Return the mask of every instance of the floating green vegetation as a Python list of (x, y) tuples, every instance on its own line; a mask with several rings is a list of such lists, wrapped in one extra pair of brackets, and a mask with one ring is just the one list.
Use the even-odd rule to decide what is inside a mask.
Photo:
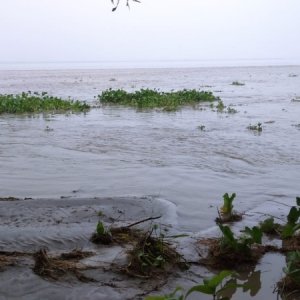
[(219, 112), (223, 112), (226, 106), (224, 104), (222, 100), (219, 100), (217, 105), (216, 106), (217, 111)]
[(243, 86), (246, 84), (238, 81), (234, 81), (230, 84), (236, 86)]
[(157, 90), (146, 89), (142, 89), (131, 93), (121, 89), (115, 90), (109, 89), (102, 92), (98, 97), (100, 102), (105, 105), (120, 105), (138, 108), (139, 109), (149, 109), (160, 108), (166, 111), (172, 111), (177, 110), (181, 107), (189, 105), (194, 106), (200, 103), (205, 102), (209, 102), (214, 101), (219, 99), (210, 92), (206, 91), (199, 91), (194, 89), (190, 90), (184, 90), (168, 92), (161, 92)]
[(30, 113), (53, 112), (57, 113), (69, 111), (76, 112), (82, 112), (87, 110), (91, 107), (87, 104), (79, 101), (68, 100), (64, 100), (60, 98), (48, 95), (45, 91), (41, 93), (35, 92), (33, 93), (29, 91), (29, 92), (16, 95), (10, 94), (0, 94), (0, 114), (6, 113), (13, 114)]
[(216, 106), (215, 107), (213, 103), (210, 104), (210, 108), (215, 112), (214, 107), (218, 113), (223, 113), (234, 114), (238, 112), (237, 110), (230, 105), (228, 106), (225, 105), (222, 100), (218, 100), (218, 102)]
[(262, 123), (258, 122), (257, 124), (253, 125), (250, 124), (247, 128), (249, 130), (253, 131), (262, 132)]

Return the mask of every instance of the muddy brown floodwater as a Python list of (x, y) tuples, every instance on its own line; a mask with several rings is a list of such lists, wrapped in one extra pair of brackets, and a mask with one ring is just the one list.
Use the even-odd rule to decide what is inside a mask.
[[(236, 192), (235, 209), (247, 214), (238, 227), (247, 224), (256, 225), (265, 211), (280, 216), (286, 212), (285, 206), (275, 202), (292, 205), (299, 194), (300, 162), (300, 88), (300, 67), (245, 67), (236, 68), (101, 70), (0, 71), (0, 93), (19, 93), (23, 91), (46, 91), (53, 95), (74, 98), (96, 104), (95, 96), (106, 88), (123, 88), (129, 90), (144, 88), (158, 88), (162, 90), (199, 88), (212, 91), (221, 98), (226, 106), (231, 105), (238, 113), (219, 113), (204, 105), (199, 109), (186, 108), (172, 113), (153, 111), (138, 112), (133, 109), (117, 107), (95, 107), (85, 114), (0, 115), (0, 197), (34, 198), (25, 200), (0, 201), (0, 251), (33, 252), (45, 246), (52, 254), (76, 248), (95, 251), (95, 256), (85, 259), (86, 264), (96, 264), (100, 268), (108, 268), (110, 261), (124, 261), (124, 249), (92, 246), (88, 239), (95, 228), (99, 209), (105, 213), (104, 222), (133, 222), (144, 217), (163, 214), (161, 221), (174, 233), (188, 233), (192, 237), (180, 239), (178, 247), (193, 260), (199, 257), (192, 246), (196, 236), (218, 235), (214, 221), (224, 193)], [(42, 279), (32, 272), (33, 260), (29, 257), (22, 257), (16, 266), (6, 266), (0, 273), (0, 299), (140, 299), (144, 292), (155, 288), (155, 283), (149, 285), (108, 271), (106, 273), (89, 270), (98, 283), (80, 283), (73, 279), (60, 282), (53, 282)], [(232, 299), (276, 299), (276, 295), (272, 293), (275, 284), (281, 277), (285, 258), (277, 254), (267, 254), (258, 266), (242, 277), (253, 282), (253, 290), (243, 293), (237, 292)], [(210, 274), (208, 270), (193, 265), (190, 270), (170, 277), (159, 291), (168, 292), (178, 284), (187, 287), (201, 281), (203, 276)], [(262, 133), (251, 131), (247, 126), (262, 123)], [(244, 82), (244, 86), (230, 85), (234, 81)], [(203, 131), (198, 128), (202, 125), (206, 126)]]

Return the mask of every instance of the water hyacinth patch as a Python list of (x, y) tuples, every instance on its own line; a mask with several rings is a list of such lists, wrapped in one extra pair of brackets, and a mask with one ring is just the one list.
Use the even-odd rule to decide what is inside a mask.
[(46, 92), (41, 93), (33, 92), (35, 93), (27, 92), (28, 93), (23, 92), (23, 93), (17, 95), (9, 94), (0, 94), (0, 114), (6, 113), (11, 114), (31, 113), (52, 112), (56, 113), (69, 111), (76, 112), (82, 112), (87, 110), (91, 107), (87, 104), (79, 101), (67, 100), (61, 99), (61, 98), (48, 95)]
[(202, 102), (211, 102), (219, 99), (210, 92), (206, 91), (199, 91), (194, 89), (190, 90), (184, 90), (168, 92), (163, 92), (156, 90), (147, 89), (143, 89), (133, 92), (128, 92), (124, 90), (120, 89), (116, 90), (109, 89), (102, 92), (98, 97), (100, 102), (105, 105), (120, 105), (138, 108), (139, 109), (149, 109), (160, 108), (164, 110), (176, 110), (184, 106), (189, 105), (191, 106), (196, 105)]

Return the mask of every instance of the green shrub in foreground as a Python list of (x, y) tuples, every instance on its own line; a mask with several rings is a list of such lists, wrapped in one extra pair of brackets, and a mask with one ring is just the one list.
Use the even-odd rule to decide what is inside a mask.
[(35, 93), (27, 92), (29, 93), (22, 92), (24, 93), (18, 95), (8, 94), (0, 95), (0, 114), (7, 113), (13, 114), (26, 113), (54, 112), (62, 112), (69, 111), (80, 112), (89, 109), (89, 105), (86, 104), (79, 101), (66, 100), (56, 97), (50, 96), (45, 92), (40, 94), (36, 92)]
[(121, 89), (115, 90), (109, 89), (102, 92), (98, 97), (102, 104), (121, 105), (133, 107), (141, 109), (146, 109), (161, 108), (167, 110), (175, 110), (182, 106), (189, 105), (195, 105), (202, 102), (209, 102), (214, 101), (220, 99), (214, 96), (211, 92), (205, 91), (199, 91), (194, 89), (190, 90), (184, 90), (169, 92), (161, 92), (157, 90), (146, 89), (142, 89), (134, 92), (127, 92)]

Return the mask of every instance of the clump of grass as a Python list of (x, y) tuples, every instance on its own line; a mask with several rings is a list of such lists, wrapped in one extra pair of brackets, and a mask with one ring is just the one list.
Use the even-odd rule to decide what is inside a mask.
[(239, 237), (235, 237), (233, 233), (229, 227), (218, 224), (219, 227), (223, 235), (220, 239), (210, 239), (208, 244), (209, 246), (208, 253), (208, 257), (202, 260), (203, 265), (209, 265), (216, 268), (231, 268), (229, 269), (237, 268), (244, 264), (248, 264), (251, 265), (256, 263), (263, 253), (262, 248), (253, 246), (262, 243), (262, 233), (260, 229), (256, 226), (252, 228), (245, 227), (243, 235)]
[(208, 295), (212, 295), (212, 299), (224, 299), (222, 300), (229, 299), (222, 296), (226, 290), (231, 290), (239, 288), (246, 288), (247, 286), (243, 284), (237, 284), (235, 276), (237, 274), (226, 270), (224, 270), (219, 273), (209, 278), (204, 278), (202, 284), (198, 284), (193, 286), (185, 292), (182, 287), (178, 287), (171, 293), (167, 295), (161, 296), (149, 296), (144, 300), (185, 300), (193, 293), (199, 293)]
[(231, 107), (231, 105), (227, 106), (226, 106), (222, 100), (218, 100), (218, 102), (215, 107), (213, 103), (210, 104), (210, 108), (214, 111), (214, 108), (216, 108), (216, 111), (219, 113), (223, 113), (234, 114), (238, 112), (235, 108)]
[(156, 274), (164, 274), (172, 269), (176, 266), (183, 267), (187, 267), (186, 263), (182, 261), (182, 256), (172, 247), (170, 245), (161, 234), (158, 236), (155, 234), (157, 227), (155, 224), (152, 229), (148, 232), (146, 234), (140, 235), (133, 248), (133, 249), (128, 252), (128, 258), (129, 262), (127, 266), (124, 268), (124, 272), (131, 276), (143, 278), (147, 278), (151, 277)]
[(205, 91), (199, 91), (194, 89), (190, 90), (184, 90), (168, 92), (161, 92), (157, 90), (146, 89), (142, 89), (134, 92), (127, 92), (121, 89), (115, 90), (109, 89), (102, 92), (98, 97), (100, 102), (105, 105), (120, 105), (138, 108), (139, 109), (149, 109), (160, 108), (164, 110), (169, 111), (176, 110), (183, 106), (190, 105), (194, 106), (202, 102), (210, 102), (220, 99), (214, 96), (211, 92)]
[(227, 106), (227, 113), (232, 114), (234, 114), (238, 112), (236, 109), (229, 106), (228, 108)]
[(13, 114), (30, 113), (53, 112), (57, 113), (62, 112), (70, 111), (75, 112), (82, 112), (87, 110), (91, 107), (88, 104), (80, 102), (81, 101), (66, 100), (56, 97), (48, 95), (46, 92), (41, 93), (33, 92), (35, 93), (29, 92), (16, 95), (10, 94), (0, 94), (0, 114), (6, 113)]
[(96, 228), (96, 232), (92, 235), (91, 240), (92, 242), (98, 244), (96, 243), (107, 245), (111, 244), (113, 241), (113, 237), (110, 229), (105, 227), (103, 223), (104, 222), (99, 221), (97, 224)]
[(238, 81), (234, 81), (230, 84), (236, 86), (243, 86), (246, 84)]
[(253, 131), (262, 132), (262, 123), (258, 122), (257, 124), (253, 125), (250, 124), (247, 128), (249, 130)]

